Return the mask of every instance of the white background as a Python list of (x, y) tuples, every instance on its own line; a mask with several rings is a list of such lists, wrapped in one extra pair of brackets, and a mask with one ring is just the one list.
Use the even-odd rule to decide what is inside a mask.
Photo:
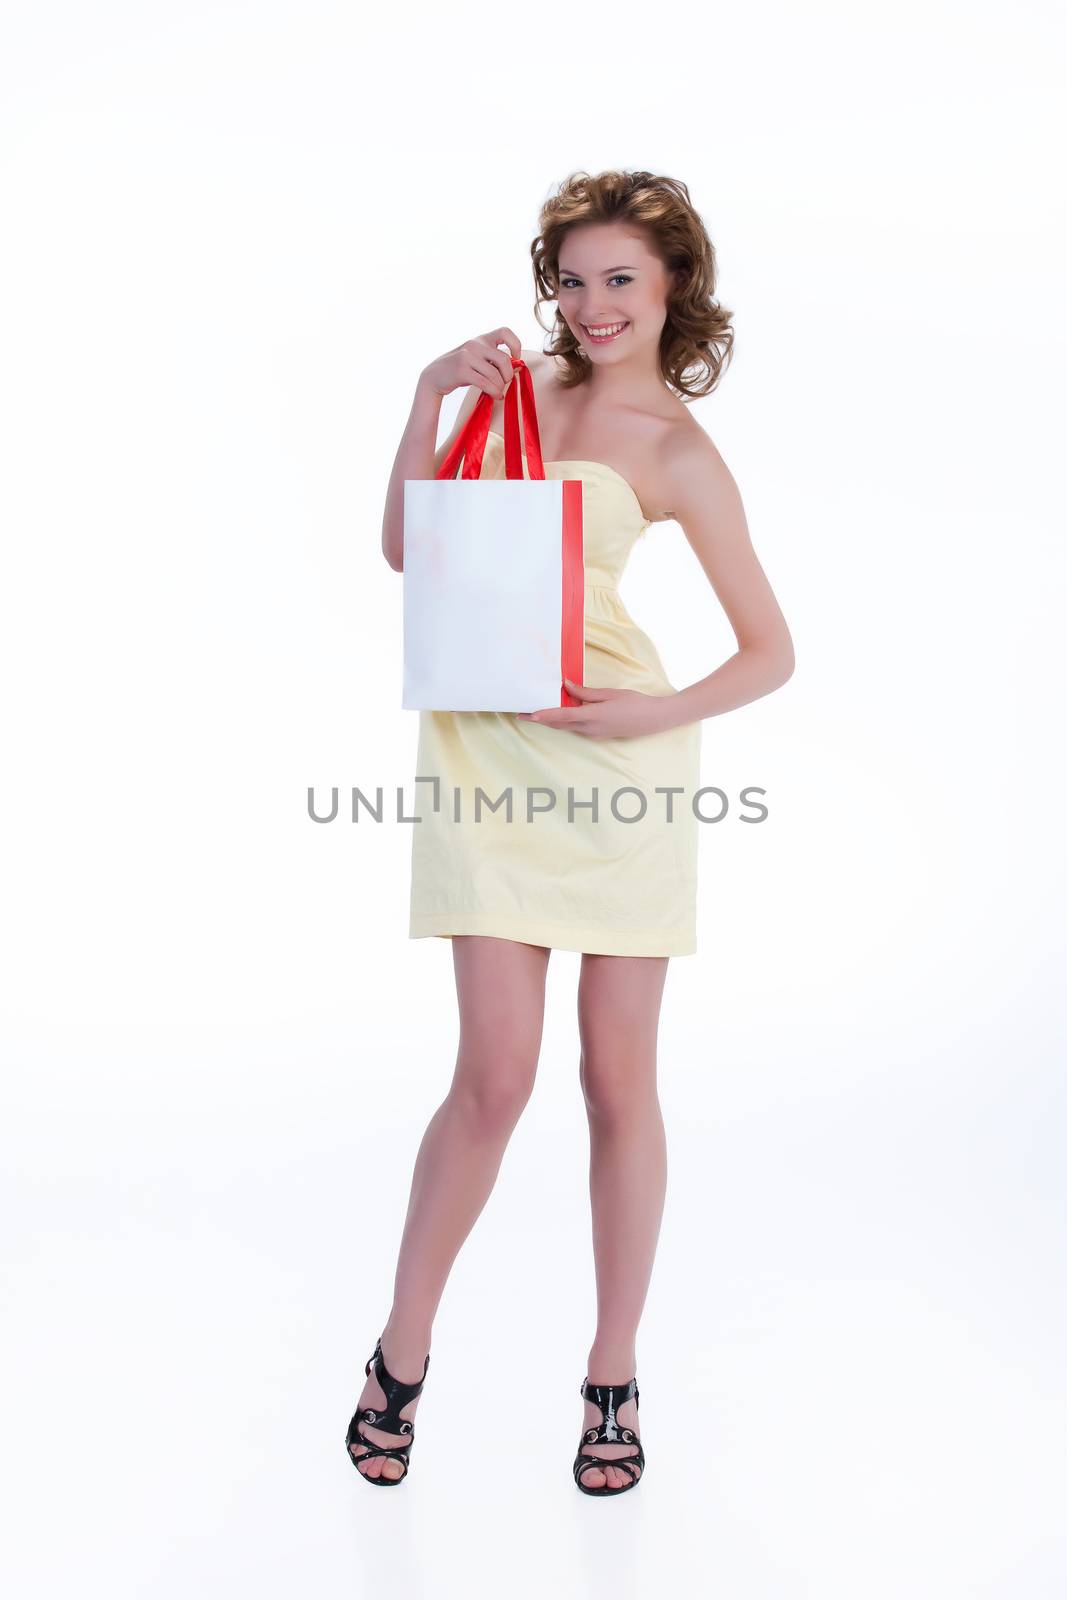
[[(1063, 396), (1062, 15), (1038, 3), (704, 7), (671, 20), (647, 7), (577, 5), (554, 15), (463, 5), (8, 3), (0, 48), (3, 752), (4, 1572), (19, 1596), (327, 1595), (643, 1597), (665, 1584), (746, 1600), (1047, 1600), (1067, 1581), (1062, 1005)], [(457, 1030), (450, 945), (406, 938), (410, 826), (309, 822), (306, 788), (411, 785), (418, 716), (400, 710), (402, 581), (380, 555), (383, 496), (420, 368), (465, 337), (507, 323), (537, 348), (529, 252), (540, 204), (570, 171), (616, 165), (681, 176), (712, 235), (737, 333), (734, 365), (696, 413), (730, 464), (797, 647), (796, 676), (775, 696), (703, 725), (704, 783), (767, 788), (770, 820), (702, 833), (699, 951), (669, 971), (658, 1060), (672, 1172), (661, 1245), (637, 1352), (648, 1471), (639, 1491), (611, 1503), (578, 1495), (571, 1476), (594, 1303), (574, 999), (580, 956), (553, 955), (539, 1084), (441, 1304), (408, 1485), (388, 1499), (358, 1484), (342, 1439), (388, 1305), (412, 1159), (454, 1067)], [(678, 685), (706, 676), (734, 642), (680, 527), (664, 523), (634, 550), (623, 595)]]

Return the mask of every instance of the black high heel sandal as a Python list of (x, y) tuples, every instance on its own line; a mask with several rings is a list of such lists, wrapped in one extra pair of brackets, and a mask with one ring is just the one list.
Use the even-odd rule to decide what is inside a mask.
[[(612, 1495), (627, 1492), (644, 1476), (645, 1458), (640, 1439), (632, 1430), (618, 1423), (616, 1414), (620, 1406), (632, 1398), (639, 1407), (639, 1391), (635, 1376), (628, 1383), (619, 1385), (591, 1385), (586, 1377), (581, 1386), (581, 1394), (600, 1408), (604, 1418), (598, 1427), (589, 1427), (583, 1433), (573, 1467), (574, 1478), (577, 1486), (583, 1493), (594, 1495)], [(594, 1466), (607, 1477), (605, 1468), (609, 1466), (627, 1470), (630, 1481), (617, 1487), (605, 1483), (599, 1486), (591, 1486), (582, 1482), (582, 1472)], [(586, 1453), (580, 1446), (594, 1444), (631, 1444), (636, 1446), (636, 1454), (606, 1458)]]
[[(413, 1423), (411, 1419), (401, 1419), (399, 1412), (421, 1394), (431, 1357), (427, 1354), (422, 1378), (414, 1383), (404, 1383), (393, 1377), (385, 1366), (379, 1337), (371, 1357), (366, 1364), (365, 1373), (369, 1376), (373, 1364), (375, 1376), (386, 1398), (385, 1409), (357, 1408), (350, 1422), (346, 1436), (346, 1453), (361, 1478), (376, 1486), (393, 1486), (402, 1483), (408, 1474), (410, 1450), (414, 1440)], [(400, 1476), (369, 1476), (358, 1464), (376, 1456), (385, 1456), (401, 1462), (404, 1469)], [(375, 1443), (364, 1436), (360, 1427), (365, 1421), (387, 1433), (408, 1435), (406, 1444), (388, 1446)], [(364, 1452), (357, 1456), (352, 1454), (352, 1444), (364, 1445)]]

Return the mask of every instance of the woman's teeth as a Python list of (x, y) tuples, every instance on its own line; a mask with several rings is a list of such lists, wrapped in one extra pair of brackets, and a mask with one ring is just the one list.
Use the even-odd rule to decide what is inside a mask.
[(591, 339), (597, 342), (607, 342), (617, 336), (629, 325), (628, 320), (614, 324), (599, 326), (595, 329), (583, 324), (583, 329)]

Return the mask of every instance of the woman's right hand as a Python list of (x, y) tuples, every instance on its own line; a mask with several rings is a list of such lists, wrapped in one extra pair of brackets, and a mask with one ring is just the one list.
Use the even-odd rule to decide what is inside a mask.
[[(521, 343), (514, 331), (503, 326), (484, 335), (470, 338), (454, 349), (438, 357), (423, 369), (422, 377), (434, 392), (443, 397), (459, 387), (474, 386), (498, 400), (503, 398), (513, 375), (511, 356), (521, 360)], [(499, 347), (502, 343), (508, 346), (510, 355)]]

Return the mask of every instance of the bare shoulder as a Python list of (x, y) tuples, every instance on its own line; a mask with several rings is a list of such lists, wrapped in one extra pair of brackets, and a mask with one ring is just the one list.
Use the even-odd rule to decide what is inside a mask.
[(713, 511), (737, 495), (737, 485), (726, 463), (714, 442), (702, 426), (687, 412), (664, 429), (657, 453), (660, 498), (671, 510), (664, 512), (684, 525), (687, 518), (695, 518), (703, 511)]
[(548, 354), (542, 350), (528, 350), (523, 348), (521, 353), (530, 373), (537, 403), (540, 404), (544, 394), (553, 384), (553, 380), (563, 364), (558, 358)]

